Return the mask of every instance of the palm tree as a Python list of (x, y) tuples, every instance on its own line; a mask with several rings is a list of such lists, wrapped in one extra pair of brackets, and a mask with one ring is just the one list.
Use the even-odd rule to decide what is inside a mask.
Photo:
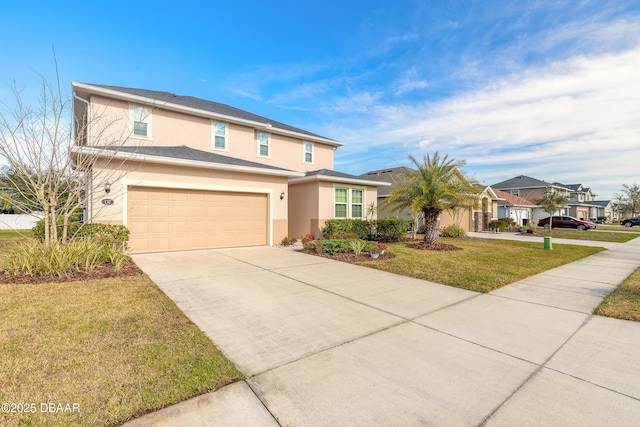
[(424, 238), (425, 243), (438, 243), (439, 234), (438, 223), (438, 218), (442, 211), (470, 205), (476, 200), (478, 191), (462, 172), (459, 168), (464, 165), (466, 161), (449, 158), (447, 154), (441, 158), (437, 152), (433, 156), (425, 155), (422, 163), (409, 155), (409, 159), (416, 165), (417, 170), (406, 175), (405, 181), (394, 188), (386, 201), (391, 208), (392, 213), (407, 208), (415, 212), (423, 212), (426, 230)]
[(550, 215), (549, 222), (549, 230), (552, 231), (552, 220), (553, 216), (560, 208), (564, 206), (567, 200), (567, 196), (563, 193), (549, 187), (545, 188), (545, 194), (535, 202), (537, 205), (542, 207), (543, 210)]

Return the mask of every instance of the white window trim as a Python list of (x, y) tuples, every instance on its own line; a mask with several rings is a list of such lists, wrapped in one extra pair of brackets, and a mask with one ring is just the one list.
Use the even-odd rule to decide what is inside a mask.
[[(153, 140), (152, 109), (151, 107), (139, 104), (131, 103), (129, 105), (130, 130), (130, 134), (131, 138), (146, 140)], [(144, 118), (147, 125), (147, 136), (137, 135), (134, 132), (134, 120), (135, 122), (134, 109), (135, 107), (147, 109), (148, 113)]]
[[(333, 209), (332, 219), (366, 219), (366, 214), (365, 210), (366, 202), (366, 187), (356, 186), (334, 185), (332, 211)], [(346, 217), (335, 217), (335, 207), (338, 202), (336, 200), (336, 189), (347, 189), (346, 213)], [(358, 217), (352, 217), (352, 208), (353, 204), (352, 199), (352, 190), (362, 190), (362, 216)], [(340, 202), (341, 204), (344, 202)]]
[[(262, 158), (271, 158), (272, 148), (272, 141), (271, 134), (267, 132), (258, 131), (256, 135), (257, 136), (256, 140), (257, 146), (257, 157)], [(260, 137), (261, 133), (268, 136), (268, 153), (267, 155), (263, 155), (260, 153), (260, 149), (261, 145)]]
[[(313, 142), (309, 141), (303, 141), (303, 154), (302, 152), (303, 158), (303, 163), (306, 164), (314, 164), (315, 150), (315, 145)], [(311, 157), (311, 161), (307, 161), (306, 158), (307, 153), (308, 153), (306, 149), (308, 144), (312, 145), (311, 146), (311, 152), (310, 150)]]
[[(357, 188), (351, 188), (349, 189), (350, 201), (350, 209), (349, 213), (351, 218), (364, 219), (365, 217), (365, 205), (364, 201), (366, 192), (365, 189)], [(361, 191), (362, 193), (362, 201), (359, 203), (354, 203), (353, 200), (353, 192), (354, 190)], [(353, 217), (353, 206), (356, 205), (360, 205), (361, 207), (361, 216), (357, 217)]]
[[(228, 123), (220, 121), (212, 121), (212, 135), (211, 146), (212, 150), (223, 151), (229, 152), (229, 127)], [(215, 145), (216, 141), (216, 124), (221, 124), (225, 126), (225, 136), (224, 134), (225, 146), (223, 147), (218, 147)]]

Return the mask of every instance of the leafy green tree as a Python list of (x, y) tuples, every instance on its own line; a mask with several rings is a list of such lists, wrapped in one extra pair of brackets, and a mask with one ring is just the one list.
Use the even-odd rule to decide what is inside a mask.
[(541, 207), (544, 211), (550, 215), (549, 225), (549, 229), (552, 230), (552, 217), (558, 210), (564, 206), (568, 198), (566, 194), (558, 191), (549, 187), (547, 187), (543, 196), (536, 201), (536, 204)]
[(635, 216), (637, 212), (640, 212), (640, 186), (634, 183), (630, 185), (624, 184), (621, 193), (616, 193), (615, 198), (616, 196), (615, 203), (620, 209), (622, 211), (631, 213), (631, 216)]
[(414, 213), (421, 212), (424, 218), (425, 226), (425, 232), (424, 239), (425, 243), (438, 243), (439, 239), (438, 218), (443, 211), (471, 205), (477, 201), (478, 190), (460, 169), (467, 162), (450, 158), (446, 155), (442, 158), (437, 152), (432, 156), (426, 155), (421, 163), (410, 155), (409, 158), (418, 169), (413, 172), (408, 172), (404, 182), (395, 187), (385, 202), (391, 207), (391, 213), (408, 208)]

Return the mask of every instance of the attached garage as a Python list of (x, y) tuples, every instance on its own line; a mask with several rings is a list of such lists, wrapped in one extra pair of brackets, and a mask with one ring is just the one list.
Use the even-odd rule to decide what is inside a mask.
[(129, 242), (133, 252), (149, 252), (230, 247), (267, 245), (269, 232), (268, 194), (195, 190), (133, 186), (127, 190), (127, 224), (131, 234)]

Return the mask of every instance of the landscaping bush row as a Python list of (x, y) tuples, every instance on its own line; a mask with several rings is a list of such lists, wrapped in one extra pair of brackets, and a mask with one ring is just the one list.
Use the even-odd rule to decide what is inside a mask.
[[(68, 223), (68, 235), (70, 241), (77, 240), (90, 239), (98, 244), (108, 246), (113, 245), (120, 246), (126, 251), (130, 233), (127, 227), (120, 225), (109, 225), (96, 223), (86, 224), (76, 221)], [(33, 228), (33, 234), (35, 238), (42, 242), (45, 240), (45, 234), (44, 219), (40, 219)], [(62, 225), (58, 225), (58, 236), (62, 236)]]
[(352, 238), (356, 236), (361, 239), (366, 239), (373, 234), (378, 239), (386, 241), (392, 241), (399, 240), (410, 228), (411, 224), (409, 220), (398, 218), (385, 218), (371, 221), (359, 219), (335, 219), (327, 220), (323, 229), (322, 234), (325, 239), (329, 239)]

